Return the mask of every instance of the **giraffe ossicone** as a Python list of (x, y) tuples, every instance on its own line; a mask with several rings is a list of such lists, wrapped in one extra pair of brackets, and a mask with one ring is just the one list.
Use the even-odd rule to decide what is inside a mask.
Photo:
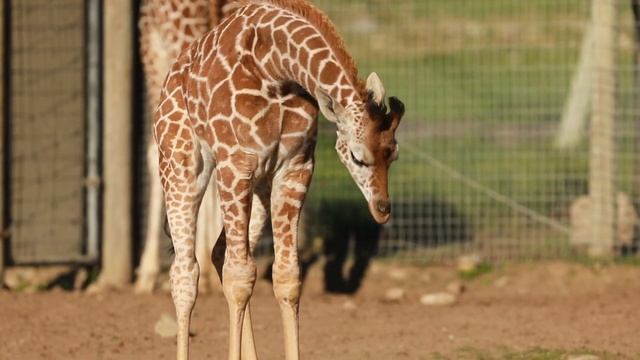
[(300, 274), (297, 249), (300, 213), (313, 174), (318, 112), (337, 125), (336, 151), (366, 199), (373, 218), (380, 223), (388, 221), (391, 212), (388, 189), (388, 171), (398, 152), (395, 132), (404, 113), (404, 104), (392, 97), (386, 106), (384, 88), (377, 74), (371, 74), (366, 83), (358, 78), (357, 68), (334, 27), (326, 16), (305, 0), (238, 0), (227, 18), (181, 53), (171, 69), (163, 86), (161, 100), (155, 115), (154, 134), (158, 146), (160, 175), (175, 254), (170, 273), (172, 294), (178, 321), (177, 347), (179, 360), (188, 358), (190, 316), (196, 299), (199, 268), (194, 254), (197, 215), (200, 204), (212, 175), (219, 195), (217, 199), (224, 228), (215, 246), (212, 257), (222, 279), (223, 291), (228, 303), (230, 323), (229, 358), (256, 357), (252, 339), (244, 336), (252, 330), (245, 316), (256, 278), (256, 267), (252, 253), (267, 218), (270, 214), (274, 239), (273, 290), (280, 306), (284, 329), (286, 359), (299, 359), (298, 308), (300, 293)]

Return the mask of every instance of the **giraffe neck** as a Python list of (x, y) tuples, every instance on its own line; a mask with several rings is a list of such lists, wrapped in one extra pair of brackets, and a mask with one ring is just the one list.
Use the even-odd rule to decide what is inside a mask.
[(148, 102), (154, 109), (160, 100), (160, 89), (173, 61), (177, 58), (180, 52), (209, 29), (212, 24), (217, 24), (218, 20), (212, 14), (218, 15), (227, 0), (143, 0), (141, 5), (139, 22), (141, 54), (147, 84)]
[[(340, 104), (355, 116), (359, 116), (358, 112), (362, 107), (364, 93), (362, 82), (358, 79), (354, 69), (348, 70), (349, 66), (336, 52), (329, 39), (314, 23), (299, 15), (278, 7), (267, 2), (246, 8), (248, 27), (254, 31), (248, 35), (252, 41), (247, 41), (249, 50), (265, 74), (273, 80), (282, 82), (295, 81), (313, 96), (317, 90), (321, 90), (330, 97), (333, 102)], [(254, 23), (253, 19), (261, 20)]]

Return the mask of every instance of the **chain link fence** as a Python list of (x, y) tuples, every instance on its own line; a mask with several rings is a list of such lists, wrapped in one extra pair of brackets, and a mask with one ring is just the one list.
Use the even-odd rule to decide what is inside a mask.
[[(9, 259), (15, 263), (30, 263), (84, 261), (94, 261), (97, 254), (97, 223), (92, 215), (97, 213), (97, 184), (86, 178), (89, 171), (96, 176), (97, 156), (97, 96), (95, 92), (98, 85), (95, 76), (90, 74), (89, 63), (97, 61), (99, 54), (91, 53), (87, 45), (99, 24), (89, 24), (88, 11), (96, 1), (68, 0), (46, 1), (40, 0), (18, 1), (5, 1), (3, 20), (5, 30), (3, 66), (6, 70), (6, 88), (5, 130), (7, 137), (3, 164), (6, 176), (6, 204), (2, 204), (7, 211), (9, 243)], [(97, 64), (92, 64), (95, 72), (99, 71)], [(90, 216), (94, 221), (88, 225)]]
[[(383, 228), (378, 253), (406, 260), (443, 261), (467, 253), (478, 253), (491, 261), (572, 257), (587, 253), (594, 230), (594, 206), (604, 203), (602, 197), (586, 196), (603, 187), (611, 206), (603, 214), (613, 219), (616, 253), (633, 252), (635, 246), (637, 171), (637, 100), (634, 19), (630, 0), (478, 0), (353, 0), (345, 1), (315, 0), (316, 5), (326, 11), (344, 37), (353, 56), (357, 59), (362, 78), (372, 71), (379, 72), (388, 94), (397, 96), (406, 103), (407, 113), (399, 129), (400, 158), (391, 168), (392, 221)], [(343, 241), (363, 228), (375, 228), (362, 197), (333, 150), (335, 135), (331, 125), (321, 121), (316, 171), (307, 208), (310, 236), (326, 236), (337, 219), (349, 219), (342, 232)], [(611, 135), (597, 124), (589, 125), (595, 108), (608, 111), (601, 94), (612, 94), (615, 112), (609, 112)], [(591, 10), (603, 5), (613, 9), (613, 22), (600, 21)], [(610, 68), (600, 68), (603, 56), (614, 56)], [(601, 137), (612, 142), (613, 152), (602, 146)], [(602, 38), (603, 27), (612, 37), (612, 42)], [(615, 81), (606, 81), (610, 73)]]
[[(400, 159), (391, 168), (392, 221), (381, 229), (370, 220), (364, 200), (333, 150), (334, 126), (321, 120), (316, 171), (305, 214), (308, 245), (317, 237), (377, 239), (381, 233), (379, 242), (366, 250), (406, 260), (443, 261), (464, 253), (480, 253), (488, 259), (507, 260), (571, 257), (585, 253), (593, 242), (597, 227), (613, 233), (615, 253), (634, 253), (636, 245), (636, 198), (640, 184), (638, 156), (637, 56), (633, 0), (395, 0), (314, 0), (336, 24), (358, 62), (363, 78), (369, 71), (379, 72), (389, 93), (405, 101), (408, 112), (399, 129)], [(87, 157), (90, 107), (86, 96), (92, 87), (87, 81), (89, 31), (88, 2), (71, 0), (49, 1), (9, 1), (9, 76), (8, 175), (9, 211), (11, 223), (11, 258), (25, 262), (45, 258), (67, 259), (87, 253)], [(145, 167), (142, 160), (137, 167), (139, 221), (135, 229), (144, 229)], [(611, 22), (598, 22), (595, 4), (615, 4)], [(137, 119), (136, 133), (149, 134), (144, 121)], [(611, 56), (613, 63), (603, 68), (601, 60)], [(262, 252), (270, 247), (269, 241), (262, 241)]]
[[(407, 113), (399, 129), (400, 158), (391, 168), (392, 221), (381, 228), (372, 222), (363, 198), (334, 152), (335, 128), (322, 119), (316, 157), (316, 171), (305, 211), (305, 251), (318, 251), (318, 238), (333, 244), (355, 239), (355, 247), (367, 252), (408, 261), (432, 262), (446, 261), (462, 254), (477, 253), (490, 261), (525, 260), (578, 257), (587, 254), (606, 229), (614, 240), (609, 247), (616, 254), (634, 254), (638, 219), (636, 208), (637, 192), (640, 188), (638, 148), (637, 56), (633, 0), (396, 0), (313, 0), (333, 20), (359, 65), (362, 78), (372, 71), (379, 72), (389, 95), (397, 96), (406, 103)], [(138, 148), (138, 239), (143, 238), (146, 203), (146, 172), (144, 148)], [(600, 19), (596, 4), (614, 9), (610, 22)], [(259, 245), (258, 254), (269, 253), (272, 246), (268, 233)], [(602, 69), (601, 58), (612, 57), (611, 65)], [(148, 135), (148, 125), (138, 125), (139, 134)], [(607, 104), (601, 97), (609, 94), (615, 103)], [(594, 120), (605, 118), (605, 126)]]

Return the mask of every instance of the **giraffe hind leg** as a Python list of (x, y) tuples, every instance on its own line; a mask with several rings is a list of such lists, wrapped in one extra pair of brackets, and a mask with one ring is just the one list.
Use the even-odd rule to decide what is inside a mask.
[[(198, 291), (197, 285), (200, 271), (195, 252), (196, 231), (198, 211), (212, 171), (213, 163), (209, 149), (201, 145), (189, 123), (185, 100), (180, 91), (173, 91), (167, 88), (165, 94), (173, 94), (163, 100), (172, 106), (159, 106), (154, 128), (159, 150), (159, 170), (164, 190), (165, 206), (175, 253), (170, 270), (171, 293), (175, 308), (178, 326), (177, 333), (177, 360), (189, 360), (189, 331), (191, 315)], [(179, 86), (180, 82), (168, 80), (168, 84)]]
[(299, 344), (298, 311), (301, 288), (301, 281), (298, 254), (298, 226), (301, 210), (311, 178), (313, 170), (313, 160), (309, 161), (291, 169), (285, 174), (274, 181), (272, 197), (273, 201), (272, 208), (272, 222), (274, 238), (273, 288), (275, 296), (279, 303), (283, 322), (285, 346), (285, 360), (299, 360)]
[[(178, 359), (183, 360), (188, 359), (189, 330), (191, 313), (197, 296), (200, 270), (196, 256), (196, 233), (197, 215), (206, 186), (199, 185), (200, 181), (194, 181), (195, 176), (187, 174), (192, 169), (181, 169), (177, 171), (169, 165), (170, 161), (161, 157), (161, 169), (166, 169), (166, 177), (172, 179), (171, 183), (165, 182), (165, 199), (167, 214), (175, 255), (170, 271), (171, 292), (175, 308), (178, 325), (177, 343), (178, 349)], [(203, 161), (196, 154), (192, 154), (194, 162)], [(207, 177), (211, 174), (204, 172), (196, 177)]]
[[(252, 204), (249, 231), (249, 246), (252, 255), (266, 222), (268, 207), (268, 193), (265, 197), (254, 193)], [(253, 332), (250, 307), (250, 302), (246, 305), (242, 328), (241, 353), (241, 359), (246, 360), (257, 360), (257, 354)], [(223, 282), (222, 274), (222, 270), (224, 263), (226, 248), (226, 236), (223, 228), (215, 243), (211, 255), (211, 259), (216, 269), (221, 283)], [(214, 198), (217, 202), (215, 207), (218, 212), (213, 223), (222, 225), (222, 218), (219, 206), (219, 198)], [(215, 181), (212, 186), (215, 190)]]
[[(217, 164), (216, 178), (221, 201), (226, 239), (226, 247), (222, 269), (222, 275), (223, 291), (229, 307), (230, 330), (229, 343), (229, 360), (241, 360), (244, 321), (247, 305), (250, 299), (256, 279), (256, 266), (249, 245), (249, 226), (253, 197), (254, 184), (253, 177), (258, 164), (257, 155), (240, 150), (230, 154), (227, 161)], [(225, 179), (224, 173), (232, 175)]]

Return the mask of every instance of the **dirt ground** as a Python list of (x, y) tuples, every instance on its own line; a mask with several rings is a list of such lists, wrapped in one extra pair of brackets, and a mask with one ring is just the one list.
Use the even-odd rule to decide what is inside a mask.
[[(320, 270), (317, 265), (311, 272), (305, 285), (301, 308), (301, 352), (304, 359), (469, 359), (506, 358), (567, 359), (567, 354), (596, 353), (603, 359), (640, 359), (640, 280), (640, 266), (588, 266), (572, 263), (538, 263), (501, 266), (470, 280), (461, 280), (454, 267), (409, 267), (377, 262), (373, 265), (360, 292), (354, 296), (325, 295), (322, 291)], [(139, 296), (128, 291), (96, 294), (55, 291), (30, 293), (0, 292), (0, 359), (173, 359), (176, 341), (156, 335), (154, 327), (163, 313), (173, 314), (171, 298), (167, 293)], [(227, 351), (227, 305), (220, 292), (199, 296), (192, 322), (192, 359), (224, 359)], [(258, 351), (261, 359), (283, 359), (283, 347), (279, 312), (269, 283), (259, 280), (252, 301), (252, 311)], [(462, 281), (465, 287), (456, 304), (449, 306), (427, 306), (420, 303), (420, 297), (427, 293), (441, 291), (455, 281)], [(385, 292), (391, 288), (403, 288), (405, 297), (397, 302), (384, 302)], [(565, 354), (552, 357), (522, 355), (530, 351), (537, 354)]]

